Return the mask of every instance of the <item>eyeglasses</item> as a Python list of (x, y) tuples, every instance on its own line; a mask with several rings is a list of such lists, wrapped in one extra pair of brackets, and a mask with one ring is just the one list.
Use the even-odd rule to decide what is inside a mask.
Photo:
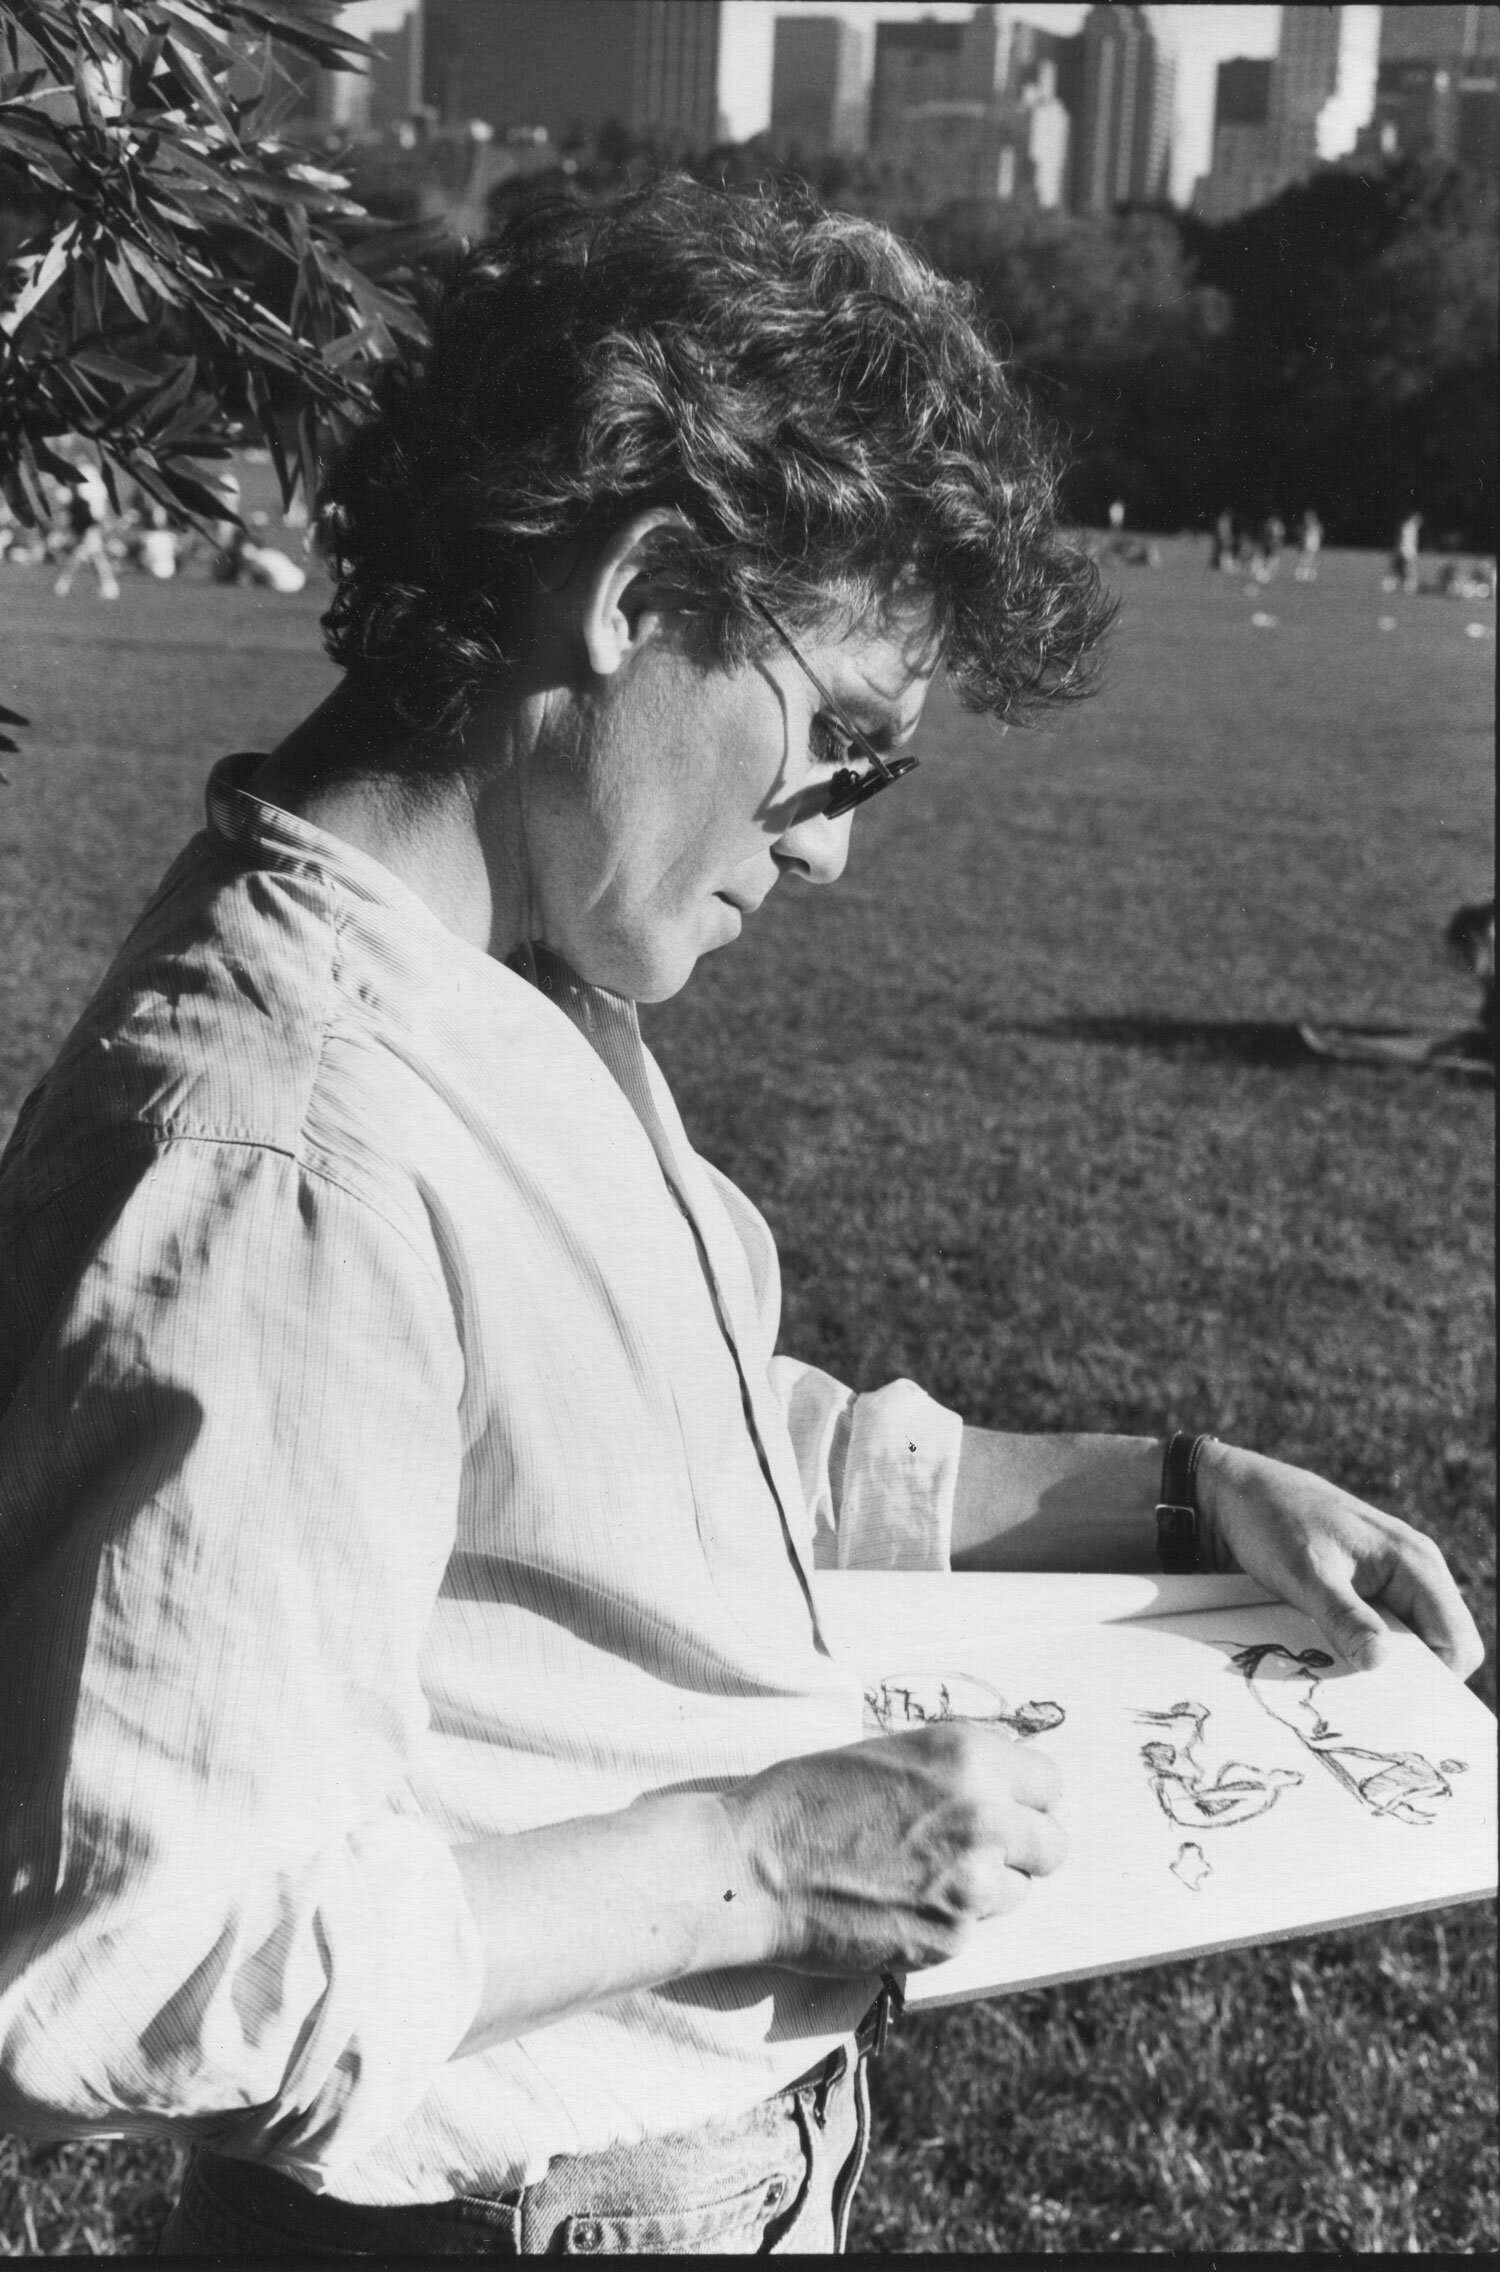
[(818, 693), (822, 706), (852, 751), (865, 758), (870, 770), (861, 774), (848, 765), (840, 766), (828, 784), (822, 811), (825, 817), (839, 817), (857, 807), (917, 767), (919, 760), (910, 754), (884, 759), (865, 734), (848, 720), (831, 695), (772, 612), (756, 599), (752, 603)]

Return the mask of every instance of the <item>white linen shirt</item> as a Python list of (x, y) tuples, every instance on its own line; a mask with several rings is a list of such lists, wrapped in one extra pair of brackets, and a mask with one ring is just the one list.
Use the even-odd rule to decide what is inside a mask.
[(40, 2135), (172, 2133), (271, 2164), (351, 2201), (397, 2204), (500, 2191), (539, 2178), (551, 2158), (734, 2114), (781, 2088), (851, 2031), (876, 1985), (750, 1970), (679, 1981), (454, 2059), (477, 2006), (482, 1961), (453, 1846), (626, 1803), (648, 1789), (729, 1781), (860, 1734), (860, 1695), (818, 1636), (807, 1572), (818, 1563), (945, 1567), (961, 1424), (906, 1381), (862, 1397), (775, 1352), (780, 1288), (771, 1234), (750, 1203), (693, 1152), (629, 1005), (543, 966), (554, 996), (456, 937), (383, 866), (236, 787), (252, 756), (215, 768), (206, 828), (171, 870), (19, 1123), (0, 1169), (0, 2127)]

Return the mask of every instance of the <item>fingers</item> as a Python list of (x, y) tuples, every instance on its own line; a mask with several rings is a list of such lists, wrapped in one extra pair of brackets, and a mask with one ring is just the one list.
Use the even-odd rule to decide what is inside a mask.
[(1326, 1550), (1307, 1554), (1307, 1572), (1299, 1605), (1354, 1672), (1369, 1672), (1391, 1652), (1391, 1635), (1381, 1614), (1356, 1593), (1348, 1555)]
[(1384, 1602), (1461, 1678), (1467, 1678), (1483, 1660), (1483, 1643), (1470, 1613), (1435, 1541), (1400, 1519), (1384, 1513), (1320, 1477), (1240, 1448), (1222, 1447), (1205, 1466), (1204, 1481), (1212, 1487), (1214, 1520), (1241, 1566), (1272, 1591), (1310, 1615), (1346, 1662), (1360, 1670), (1375, 1666), (1389, 1652), (1389, 1637), (1372, 1602)]
[(1054, 1812), (1062, 1796), (1062, 1777), (1055, 1761), (1047, 1753), (1017, 1746), (1014, 1741), (981, 1726), (965, 1730), (965, 1768), (978, 1797), (976, 1829), (980, 1840), (1007, 1873), (1041, 1877), (1057, 1869), (1065, 1858), (1069, 1842)]
[(1007, 1794), (1021, 1807), (1047, 1812), (1054, 1810), (1060, 1802), (1063, 1787), (1062, 1776), (1055, 1760), (1045, 1751), (1020, 1746), (1011, 1738), (981, 1727), (973, 1731), (982, 1742), (995, 1747)]
[(1304, 1605), (1321, 1632), (1345, 1662), (1357, 1670), (1371, 1670), (1387, 1656), (1391, 1645), (1390, 1634), (1377, 1610), (1355, 1593), (1346, 1576), (1319, 1571), (1314, 1574), (1310, 1599)]
[(1460, 1680), (1468, 1680), (1483, 1664), (1485, 1653), (1484, 1644), (1476, 1624), (1461, 1596), (1457, 1596), (1452, 1606), (1439, 1614), (1428, 1614), (1425, 1608), (1410, 1620), (1418, 1634), (1443, 1660)]
[(873, 1738), (829, 1752), (780, 1763), (736, 1788), (725, 1800), (748, 1881), (766, 1888), (775, 1958), (798, 1969), (848, 1974), (896, 1962), (908, 1968), (938, 1963), (955, 1954), (976, 1922), (1014, 1910), (1033, 1881), (1058, 1869), (1068, 1845), (1054, 1812), (1063, 1785), (1055, 1760), (981, 1724), (947, 1722)]
[(1050, 1875), (1066, 1858), (1069, 1843), (1066, 1834), (1054, 1816), (1022, 1804), (1005, 1809), (998, 1827), (998, 1842), (1002, 1846), (1006, 1871), (1032, 1877)]
[(1383, 1597), (1460, 1679), (1467, 1680), (1484, 1661), (1484, 1645), (1475, 1622), (1458, 1587), (1440, 1554), (1422, 1534), (1414, 1534), (1415, 1549), (1384, 1590)]
[[(1421, 1534), (1412, 1534), (1420, 1553), (1401, 1563), (1376, 1598), (1386, 1603), (1460, 1679), (1467, 1679), (1483, 1663), (1484, 1645), (1470, 1612), (1440, 1555)], [(1355, 1592), (1348, 1578), (1319, 1573), (1310, 1611), (1323, 1634), (1353, 1669), (1372, 1670), (1390, 1654), (1393, 1640), (1377, 1609)]]
[(974, 1916), (987, 1919), (1010, 1915), (1025, 1902), (1031, 1885), (1031, 1875), (1003, 1867), (992, 1876), (985, 1898), (975, 1906)]

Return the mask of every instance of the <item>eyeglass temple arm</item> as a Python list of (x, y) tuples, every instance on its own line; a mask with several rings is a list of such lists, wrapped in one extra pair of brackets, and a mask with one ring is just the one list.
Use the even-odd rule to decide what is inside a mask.
[(854, 747), (873, 765), (883, 784), (899, 778), (901, 773), (914, 767), (915, 759), (894, 772), (863, 732), (848, 719), (823, 683), (769, 609), (759, 600), (752, 599), (751, 604), (766, 621), (815, 689), (826, 708)]

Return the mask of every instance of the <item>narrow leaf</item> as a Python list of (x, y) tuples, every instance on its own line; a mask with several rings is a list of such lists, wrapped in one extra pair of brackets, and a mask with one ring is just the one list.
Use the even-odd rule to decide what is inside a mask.
[(169, 35), (165, 43), (165, 53), (174, 68), (198, 96), (209, 116), (229, 143), (238, 148), (238, 137), (222, 106), (220, 92), (198, 58), (187, 45)]
[(119, 249), (139, 277), (153, 289), (163, 301), (170, 305), (178, 304), (183, 296), (176, 280), (168, 276), (150, 256), (131, 239), (123, 237), (119, 239)]
[(177, 502), (194, 514), (212, 522), (237, 517), (229, 512), (224, 498), (210, 489), (203, 481), (187, 473), (180, 466), (162, 465), (157, 470), (159, 480)]
[(130, 386), (148, 386), (154, 382), (154, 374), (144, 367), (110, 351), (107, 347), (84, 345), (73, 350), (70, 360), (74, 369), (86, 371), (99, 378)]
[(106, 253), (105, 262), (111, 279), (129, 308), (143, 324), (148, 320), (146, 307), (141, 299), (129, 269), (124, 260)]
[(143, 423), (148, 431), (162, 427), (189, 397), (197, 381), (198, 369), (196, 358), (189, 358), (182, 362), (168, 381), (153, 397), (143, 413)]
[(67, 266), (78, 235), (77, 223), (69, 223), (60, 232), (43, 254), (21, 261), (16, 265), (31, 272), (11, 309), (0, 316), (0, 331), (11, 335), (54, 286)]
[(153, 90), (153, 83), (165, 45), (166, 35), (162, 30), (152, 35), (132, 66), (128, 82), (129, 101), (137, 109), (143, 107)]

